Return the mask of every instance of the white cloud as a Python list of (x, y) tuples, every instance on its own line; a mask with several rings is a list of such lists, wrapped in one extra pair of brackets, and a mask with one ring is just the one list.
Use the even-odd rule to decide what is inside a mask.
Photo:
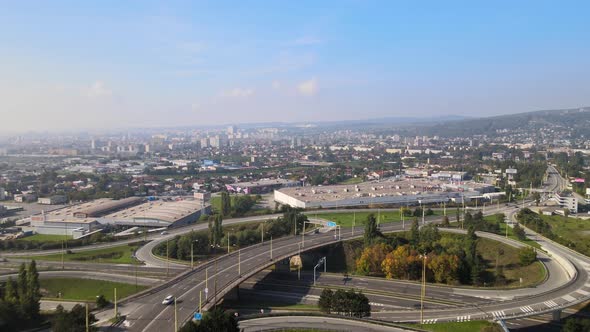
[(235, 88), (228, 91), (223, 92), (222, 95), (226, 97), (237, 98), (243, 98), (252, 96), (254, 93), (254, 89), (248, 88)]
[(302, 82), (297, 85), (297, 89), (300, 94), (306, 96), (311, 96), (316, 95), (319, 89), (318, 83), (316, 78), (312, 78), (312, 79), (305, 81)]
[(299, 46), (312, 45), (321, 44), (323, 41), (321, 39), (311, 36), (304, 36), (299, 38), (294, 41), (293, 42), (294, 45), (301, 45)]
[(97, 98), (111, 96), (112, 94), (112, 90), (111, 90), (101, 81), (96, 81), (88, 88), (86, 92), (86, 96), (93, 98)]

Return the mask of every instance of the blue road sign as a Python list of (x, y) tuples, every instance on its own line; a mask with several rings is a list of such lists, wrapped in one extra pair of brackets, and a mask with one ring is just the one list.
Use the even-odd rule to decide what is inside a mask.
[(332, 227), (338, 226), (337, 225), (335, 222), (331, 221), (330, 220), (327, 224), (327, 226)]
[(200, 321), (202, 318), (202, 314), (200, 313), (195, 313), (194, 316), (194, 320)]

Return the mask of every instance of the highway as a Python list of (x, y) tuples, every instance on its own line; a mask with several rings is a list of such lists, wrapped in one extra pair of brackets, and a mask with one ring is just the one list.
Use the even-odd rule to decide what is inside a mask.
[(370, 332), (393, 332), (408, 331), (408, 330), (399, 328), (384, 326), (364, 321), (346, 319), (342, 318), (307, 316), (282, 316), (280, 317), (268, 317), (252, 319), (240, 321), (239, 326), (244, 332), (263, 331), (274, 331), (282, 329), (286, 326), (293, 329), (319, 329), (324, 330), (328, 328), (333, 331)]
[[(178, 324), (184, 323), (199, 307), (199, 292), (205, 300), (203, 307), (204, 311), (226, 293), (252, 275), (281, 259), (289, 257), (298, 252), (301, 238), (292, 236), (274, 240), (272, 254), (269, 242), (242, 249), (203, 265), (170, 284), (142, 297), (132, 299), (122, 305), (121, 312), (128, 315), (126, 325), (131, 331), (168, 331), (174, 328), (174, 311), (172, 306), (163, 307), (160, 303), (163, 298), (169, 294), (174, 295), (178, 300), (177, 306)], [(564, 265), (572, 264), (575, 274), (569, 282), (550, 290), (535, 290), (534, 295), (529, 294), (507, 300), (483, 304), (469, 305), (458, 308), (441, 308), (425, 310), (425, 319), (431, 323), (446, 321), (466, 321), (480, 319), (507, 319), (531, 316), (570, 306), (590, 298), (590, 284), (588, 280), (588, 259), (583, 257), (571, 259), (571, 252), (562, 250), (557, 244), (546, 243), (542, 246)], [(421, 314), (413, 309), (380, 311), (375, 313), (374, 318), (390, 321), (405, 322), (418, 322)], [(339, 241), (333, 233), (307, 235), (302, 250), (307, 250)], [(401, 223), (381, 224), (382, 232), (401, 231)], [(344, 230), (341, 241), (353, 238), (352, 228)], [(355, 237), (361, 236), (363, 231), (362, 227), (355, 227)], [(513, 208), (505, 211), (512, 214), (517, 210)], [(550, 173), (549, 183), (555, 182)]]

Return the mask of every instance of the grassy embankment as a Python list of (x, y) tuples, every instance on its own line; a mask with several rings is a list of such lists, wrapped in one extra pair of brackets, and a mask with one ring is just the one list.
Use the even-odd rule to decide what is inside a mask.
[(559, 216), (556, 215), (552, 216), (547, 216), (541, 215), (542, 218), (551, 225), (552, 232), (557, 235), (574, 243), (575, 245), (573, 249), (585, 255), (590, 256), (590, 220), (585, 220), (578, 218)]
[(103, 295), (109, 301), (113, 301), (114, 297), (114, 289), (117, 288), (117, 298), (121, 299), (135, 293), (143, 290), (147, 288), (146, 286), (123, 283), (91, 279), (73, 278), (49, 278), (45, 279), (41, 278), (40, 283), (41, 291), (44, 298), (89, 301), (94, 302), (97, 295)]
[[(127, 264), (132, 264), (138, 262), (132, 256), (139, 246), (139, 244), (130, 244), (107, 248), (80, 252), (68, 253), (64, 254), (63, 257), (64, 261), (69, 261), (93, 263), (104, 263)], [(57, 254), (45, 255), (40, 255), (24, 257), (22, 258), (32, 259), (40, 261), (62, 261), (62, 253)]]

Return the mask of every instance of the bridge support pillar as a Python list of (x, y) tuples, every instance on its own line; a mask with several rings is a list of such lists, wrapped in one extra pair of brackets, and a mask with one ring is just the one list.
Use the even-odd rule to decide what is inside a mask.
[(238, 301), (239, 299), (239, 285), (237, 286), (225, 294), (224, 299), (229, 300), (233, 300)]
[(557, 322), (561, 320), (561, 314), (562, 310), (560, 309), (553, 311), (552, 314), (552, 321), (557, 321)]

